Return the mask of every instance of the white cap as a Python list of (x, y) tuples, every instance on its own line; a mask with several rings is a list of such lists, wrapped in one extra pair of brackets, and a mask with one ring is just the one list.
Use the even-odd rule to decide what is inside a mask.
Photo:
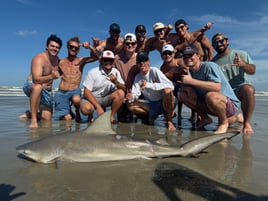
[(165, 51), (169, 51), (173, 52), (174, 51), (174, 47), (170, 44), (167, 44), (163, 46), (162, 49), (162, 53)]
[(124, 37), (125, 43), (126, 41), (131, 42), (136, 42), (136, 35), (131, 33), (127, 33)]
[(159, 22), (158, 22), (154, 24), (153, 27), (153, 31), (157, 31), (156, 30), (165, 28), (165, 25), (163, 23)]
[(109, 58), (114, 59), (114, 53), (113, 52), (109, 50), (106, 50), (102, 52), (101, 58)]

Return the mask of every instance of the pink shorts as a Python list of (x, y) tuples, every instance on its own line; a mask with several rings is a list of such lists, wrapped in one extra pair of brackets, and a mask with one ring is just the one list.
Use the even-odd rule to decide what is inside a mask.
[[(235, 115), (238, 110), (235, 106), (232, 100), (227, 97), (226, 110), (226, 115), (228, 118), (234, 115)], [(204, 99), (198, 99), (197, 106), (199, 108), (205, 113), (212, 115), (216, 115), (215, 114), (211, 112), (204, 101)]]

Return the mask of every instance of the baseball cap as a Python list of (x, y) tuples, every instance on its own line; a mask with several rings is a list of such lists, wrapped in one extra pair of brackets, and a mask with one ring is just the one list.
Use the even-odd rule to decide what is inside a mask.
[(117, 31), (115, 32), (120, 32), (120, 26), (118, 24), (114, 23), (110, 25), (110, 27), (109, 31), (112, 32)]
[(136, 59), (137, 63), (139, 63), (144, 62), (149, 60), (149, 58), (148, 54), (144, 51), (141, 51), (137, 53)]
[(165, 25), (163, 23), (159, 22), (158, 22), (154, 24), (153, 27), (153, 31), (157, 31), (156, 30), (165, 28)]
[(180, 25), (187, 25), (186, 21), (182, 19), (180, 19), (176, 21), (175, 24), (175, 28)]
[(167, 44), (163, 46), (162, 49), (162, 53), (166, 51), (174, 52), (172, 51), (174, 51), (174, 47), (170, 44)]
[(223, 33), (216, 33), (212, 38), (212, 43), (216, 38), (221, 37), (223, 39), (228, 39), (228, 37)]
[(141, 25), (137, 25), (135, 29), (135, 33), (144, 32), (146, 33), (146, 27), (144, 25), (140, 24)]
[(114, 53), (113, 52), (109, 50), (106, 50), (102, 52), (101, 58), (109, 58), (114, 59)]
[(182, 52), (183, 56), (188, 55), (192, 55), (199, 52), (198, 51), (198, 50), (196, 46), (192, 45), (190, 46), (185, 47), (185, 48)]
[(128, 34), (125, 34), (124, 38), (125, 42), (136, 42), (136, 35), (131, 33), (126, 33)]

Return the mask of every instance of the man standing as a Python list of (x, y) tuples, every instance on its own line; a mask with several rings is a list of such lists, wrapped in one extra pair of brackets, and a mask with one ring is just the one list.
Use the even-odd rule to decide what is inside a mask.
[(217, 53), (217, 55), (213, 59), (220, 67), (229, 82), (235, 93), (241, 102), (241, 107), (243, 114), (244, 121), (243, 126), (242, 132), (245, 134), (253, 134), (254, 131), (251, 125), (251, 120), (255, 105), (255, 89), (253, 85), (249, 83), (247, 79), (246, 74), (253, 75), (256, 71), (256, 67), (253, 62), (251, 58), (245, 51), (237, 50), (232, 50), (229, 46), (229, 41), (225, 34), (221, 33), (216, 33), (212, 38), (212, 44)]
[(81, 93), (80, 83), (82, 78), (82, 75), (85, 64), (96, 60), (92, 57), (77, 57), (80, 49), (80, 45), (84, 46), (83, 47), (92, 49), (93, 47), (87, 42), (80, 44), (80, 41), (78, 37), (73, 37), (67, 42), (68, 56), (60, 61), (59, 65), (59, 69), (62, 77), (60, 82), (58, 91), (55, 94), (55, 115), (57, 119), (61, 120), (65, 119), (66, 120), (72, 120), (73, 116), (71, 109), (71, 105), (73, 102), (75, 109), (75, 118), (76, 122), (80, 122), (81, 118), (79, 109)]
[(214, 133), (217, 134), (226, 133), (229, 124), (239, 120), (238, 117), (240, 116), (235, 116), (239, 106), (239, 101), (235, 95), (230, 85), (216, 63), (212, 62), (201, 62), (197, 47), (193, 45), (186, 47), (183, 51), (183, 60), (185, 65), (189, 67), (189, 73), (186, 75), (182, 75), (182, 80), (183, 86), (180, 93), (179, 98), (181, 102), (197, 112), (198, 116), (197, 122), (197, 127), (200, 128), (212, 122), (212, 120), (207, 114), (213, 115), (218, 117), (219, 125)]
[(52, 99), (52, 95), (51, 93), (53, 80), (60, 77), (58, 69), (59, 60), (58, 56), (57, 56), (62, 46), (62, 42), (60, 38), (53, 34), (48, 37), (46, 44), (46, 48), (45, 52), (38, 54), (32, 59), (31, 66), (31, 73), (27, 80), (27, 81), (24, 85), (23, 89), (25, 93), (30, 99), (31, 121), (29, 127), (34, 128), (38, 127), (37, 118), (38, 109), (40, 110), (41, 118), (45, 120), (51, 120), (53, 108)]
[(119, 71), (114, 67), (114, 53), (109, 50), (104, 50), (100, 58), (100, 66), (89, 70), (83, 83), (84, 89), (84, 96), (80, 103), (80, 109), (83, 114), (89, 116), (89, 121), (91, 121), (91, 117), (95, 109), (100, 116), (105, 111), (106, 107), (111, 106), (111, 115), (110, 119), (111, 123), (117, 123), (115, 116), (122, 104), (124, 100), (125, 96), (125, 87), (124, 82), (121, 76)]

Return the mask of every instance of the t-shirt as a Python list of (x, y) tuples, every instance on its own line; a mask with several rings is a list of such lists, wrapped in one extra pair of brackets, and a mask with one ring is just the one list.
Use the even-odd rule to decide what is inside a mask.
[(219, 58), (216, 56), (211, 60), (218, 64), (220, 68), (229, 82), (231, 86), (234, 90), (242, 85), (249, 83), (248, 78), (247, 80), (247, 75), (243, 69), (239, 67), (235, 66), (231, 66), (231, 63), (232, 65), (235, 58), (235, 55), (236, 53), (240, 55), (240, 56), (246, 63), (250, 64), (254, 64), (251, 58), (245, 51), (237, 50), (231, 50), (230, 53), (220, 58)]
[[(220, 69), (216, 63), (212, 62), (201, 62), (201, 64), (199, 69), (197, 72), (193, 72), (190, 67), (190, 71), (191, 75), (194, 79), (196, 79), (204, 81), (210, 81), (218, 83), (221, 83), (221, 88), (220, 93), (224, 95), (233, 101), (236, 107), (238, 108), (240, 103), (229, 83), (225, 77), (223, 73)], [(204, 91), (197, 87), (194, 87), (197, 93), (200, 97), (204, 97), (207, 92), (208, 91)]]

